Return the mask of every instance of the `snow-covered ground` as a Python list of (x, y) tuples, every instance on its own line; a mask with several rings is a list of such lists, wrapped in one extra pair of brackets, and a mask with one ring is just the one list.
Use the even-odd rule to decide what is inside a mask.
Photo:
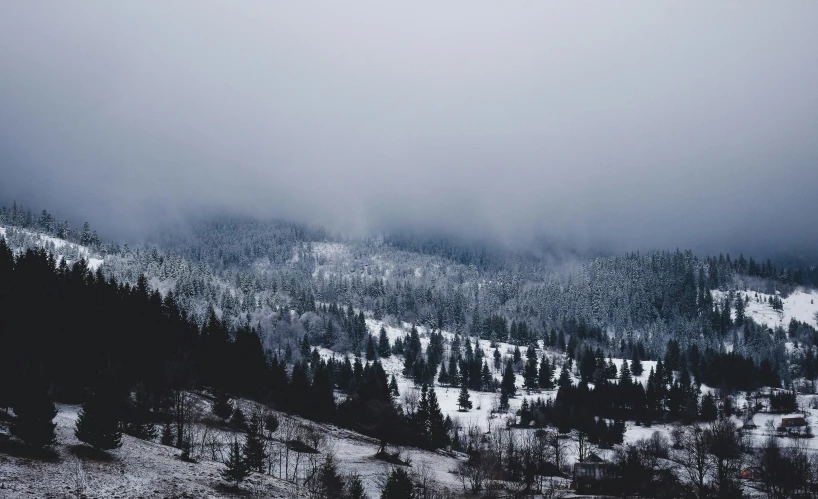
[[(812, 395), (797, 395), (799, 408), (804, 410), (791, 414), (775, 414), (767, 412), (767, 399), (762, 397), (761, 402), (764, 407), (762, 411), (754, 413), (751, 418), (752, 423), (757, 427), (753, 429), (744, 429), (743, 433), (749, 435), (751, 446), (759, 448), (768, 437), (775, 436), (782, 447), (793, 447), (798, 446), (809, 450), (818, 452), (818, 437), (808, 438), (799, 438), (791, 437), (777, 430), (781, 425), (782, 418), (791, 417), (804, 417), (807, 423), (814, 432), (818, 426), (818, 409), (812, 407), (818, 407), (818, 396)], [(670, 441), (670, 436), (675, 424), (659, 424), (648, 427), (638, 426), (628, 421), (624, 438), (625, 443), (632, 443), (642, 439), (650, 438), (654, 432), (658, 432), (666, 437)], [(735, 410), (745, 415), (747, 404), (746, 394), (739, 393), (733, 396)], [(741, 429), (746, 421), (744, 416), (733, 415), (732, 420)], [(702, 394), (717, 392), (712, 388), (702, 384), (701, 390)], [(610, 455), (603, 450), (601, 456)], [(708, 424), (702, 423), (703, 427)]]
[[(67, 252), (62, 250), (65, 248), (71, 250), (71, 253), (77, 254), (86, 259), (89, 270), (95, 271), (98, 267), (104, 263), (104, 259), (92, 252), (88, 247), (74, 243), (38, 232), (31, 231), (23, 229), (16, 229), (34, 240), (35, 244), (39, 247), (54, 247), (55, 257), (58, 263), (62, 260)], [(0, 226), (0, 237), (6, 237), (6, 228)], [(73, 263), (70, 259), (67, 263)]]
[[(501, 414), (494, 412), (499, 404), (499, 392), (481, 392), (469, 390), (470, 399), (473, 407), (468, 411), (459, 411), (458, 402), (460, 389), (456, 387), (441, 386), (436, 380), (434, 388), (443, 414), (451, 417), (453, 421), (459, 421), (463, 428), (477, 426), (485, 430), (505, 424), (505, 418), (515, 413), (522, 404), (523, 399), (554, 398), (557, 390), (535, 390), (528, 392), (523, 386), (524, 381), (521, 373), (516, 373), (517, 396), (509, 400), (510, 409), (507, 413)], [(402, 400), (406, 393), (420, 390), (411, 379), (403, 376), (403, 357), (392, 356), (380, 361), (388, 376), (395, 374)], [(499, 381), (502, 377), (502, 371), (505, 367), (507, 357), (512, 357), (515, 346), (511, 344), (502, 342), (498, 343), (498, 348), (503, 357), (500, 370), (494, 370), (493, 355), (494, 350), (489, 340), (479, 340), (479, 344), (495, 379)], [(366, 323), (370, 334), (377, 337), (382, 326), (385, 330), (392, 344), (399, 338), (405, 338), (410, 333), (412, 325), (404, 322), (400, 327), (389, 325), (380, 320), (367, 319)], [(564, 360), (563, 354), (550, 350), (544, 350), (540, 341), (536, 354), (539, 362), (544, 352), (552, 363), (561, 366)], [(635, 381), (646, 384), (651, 369), (656, 369), (656, 361), (642, 361), (644, 372), (639, 376), (634, 376)], [(431, 330), (423, 326), (416, 326), (419, 334), (423, 351), (428, 347)], [(442, 333), (447, 342), (445, 346), (447, 356), (450, 341), (455, 337), (453, 333), (443, 331)], [(331, 350), (321, 349), (320, 354), (325, 357), (342, 357)], [(623, 359), (613, 358), (613, 362), (620, 370)], [(526, 356), (526, 347), (521, 347), (521, 353), (524, 361)], [(554, 377), (560, 376), (558, 366)], [(575, 384), (579, 378), (573, 377)], [(461, 344), (466, 340), (461, 337)]]
[[(737, 291), (744, 298), (749, 298), (745, 311), (745, 316), (753, 319), (756, 323), (773, 328), (780, 326), (786, 329), (792, 318), (818, 328), (815, 315), (818, 311), (818, 291), (809, 291), (799, 288), (788, 296), (786, 298), (782, 297), (783, 311), (774, 311), (768, 301), (773, 295), (766, 294), (750, 290)], [(713, 294), (714, 300), (720, 303), (726, 293), (714, 289)], [(735, 310), (732, 315), (735, 316)]]
[[(76, 497), (76, 462), (81, 462), (86, 478), (85, 498), (195, 497), (200, 498), (235, 497), (235, 493), (227, 490), (219, 473), (225, 468), (221, 462), (200, 455), (195, 463), (181, 461), (178, 449), (124, 435), (122, 448), (109, 452), (110, 459), (94, 458), (73, 434), (78, 410), (77, 406), (61, 405), (55, 421), (58, 444), (54, 446), (54, 459), (42, 460), (23, 457), (0, 450), (0, 499), (21, 498)], [(278, 413), (282, 425), (273, 437), (280, 440), (289, 439), (284, 420), (292, 422), (289, 428), (300, 429), (309, 428), (322, 436), (318, 459), (328, 452), (335, 454), (340, 473), (355, 473), (361, 476), (368, 497), (380, 497), (383, 478), (391, 465), (373, 458), (378, 446), (376, 440), (330, 425), (323, 425)], [(456, 476), (451, 473), (460, 461), (455, 458), (432, 452), (413, 449), (404, 451), (403, 457), (411, 459), (411, 469), (416, 472), (428, 470), (438, 487), (457, 491), (461, 486)], [(254, 473), (240, 486), (245, 497), (296, 497), (302, 494), (293, 483), (267, 474)], [(232, 432), (209, 428), (210, 433), (220, 432), (222, 441), (232, 441)], [(8, 444), (5, 425), (0, 422), (0, 445)], [(295, 454), (291, 453), (289, 470), (298, 469), (295, 465)], [(302, 471), (306, 469), (305, 455), (300, 455)], [(204, 425), (198, 425), (198, 435), (203, 435)], [(246, 413), (252, 404), (243, 401)], [(275, 441), (270, 445), (282, 447), (281, 441)]]
[[(492, 408), (499, 394), (469, 391), (474, 408), (467, 412), (459, 412), (456, 404), (460, 389), (440, 386), (436, 383), (435, 390), (444, 414), (459, 419), (464, 426), (476, 425), (484, 430), (505, 425), (504, 416), (492, 414)], [(675, 424), (658, 424), (647, 427), (637, 425), (631, 421), (626, 423), (625, 444), (648, 438), (655, 432), (662, 434), (669, 440)], [(797, 292), (784, 300), (786, 322), (791, 317), (804, 321), (810, 312), (811, 298), (815, 293)], [(753, 445), (761, 445), (764, 439), (776, 432), (768, 427), (768, 420), (777, 428), (783, 415), (760, 412), (753, 417), (758, 429), (747, 431), (753, 437)], [(395, 374), (401, 394), (418, 389), (411, 380), (402, 376), (402, 358), (393, 356), (381, 361), (388, 375)], [(392, 343), (398, 338), (405, 338), (411, 329), (411, 324), (403, 324), (399, 327), (391, 326), (376, 320), (368, 319), (367, 324), (370, 334), (377, 335), (382, 325)], [(524, 398), (542, 397), (546, 399), (555, 396), (555, 390), (527, 394), (522, 386), (522, 377), (519, 373), (517, 377), (518, 396), (510, 401), (511, 408), (508, 414), (512, 414), (518, 409)], [(799, 405), (805, 409), (805, 417), (812, 428), (818, 428), (818, 409), (809, 409), (813, 404), (813, 397), (798, 395)], [(800, 438), (780, 437), (783, 446), (802, 445), (818, 451), (818, 438)], [(493, 370), (493, 352), (489, 341), (482, 340), (478, 343), (483, 350), (495, 377), (499, 379), (502, 373)], [(657, 361), (642, 361), (644, 371), (642, 375), (633, 377), (637, 381), (645, 385), (651, 369), (656, 370)], [(429, 341), (429, 329), (418, 326), (422, 347), (427, 348)], [(512, 355), (514, 346), (506, 343), (499, 343), (499, 349), (504, 357)], [(734, 405), (738, 411), (746, 406), (746, 397), (740, 394), (734, 397)], [(559, 360), (561, 366), (563, 355), (546, 349), (546, 353), (552, 361)], [(612, 457), (612, 451), (595, 449), (601, 457)], [(701, 389), (702, 395), (716, 392), (713, 388), (703, 385)], [(623, 359), (612, 358), (613, 362), (620, 371)], [(734, 417), (736, 423), (740, 428), (744, 422), (742, 418)], [(454, 335), (444, 331), (444, 337), (450, 341)], [(573, 462), (576, 456), (569, 456), (567, 462)], [(538, 348), (538, 360), (544, 351)], [(525, 348), (521, 351), (525, 359)], [(574, 383), (579, 380), (574, 375)], [(325, 355), (332, 352), (324, 351)], [(751, 304), (754, 298), (751, 294)]]
[[(58, 440), (56, 460), (46, 461), (21, 457), (0, 451), (0, 498), (35, 497), (60, 497), (75, 495), (76, 464), (78, 455), (87, 476), (87, 497), (229, 497), (233, 494), (225, 491), (220, 472), (225, 466), (217, 459), (212, 459), (200, 452), (196, 464), (181, 461), (178, 449), (123, 436), (123, 447), (111, 452), (109, 460), (92, 459), (83, 454), (83, 448), (72, 434), (78, 411), (76, 406), (61, 405), (56, 419)], [(378, 445), (375, 440), (344, 429), (279, 414), (280, 421), (291, 421), (290, 428), (309, 428), (323, 437), (320, 453), (333, 452), (341, 472), (361, 474), (368, 497), (379, 497), (383, 478), (391, 465), (373, 458)], [(444, 414), (459, 420), (464, 427), (477, 426), (484, 431), (505, 426), (504, 416), (492, 415), (491, 409), (498, 395), (480, 392), (470, 392), (474, 408), (466, 413), (457, 411), (458, 388), (434, 387)], [(463, 486), (453, 472), (461, 461), (455, 457), (416, 449), (403, 449), (404, 456), (411, 459), (413, 472), (429, 472), (439, 487), (459, 492)], [(246, 495), (252, 497), (293, 497), (299, 494), (292, 482), (269, 475), (254, 473), (242, 487)], [(624, 438), (626, 443), (648, 438), (657, 431), (669, 438), (674, 425), (638, 426), (628, 421)], [(758, 428), (749, 432), (757, 446), (774, 431), (767, 422), (778, 427), (782, 416), (761, 412), (753, 417)], [(393, 356), (381, 361), (388, 375), (395, 374), (402, 394), (417, 390), (412, 381), (402, 376), (402, 358)], [(382, 325), (392, 341), (409, 333), (411, 325), (389, 326), (379, 321), (369, 320), (367, 324), (371, 334), (377, 334)], [(799, 396), (799, 403), (806, 411), (805, 416), (813, 427), (818, 423), (818, 410), (812, 409), (813, 401), (810, 396)], [(519, 395), (511, 401), (511, 414), (519, 407), (524, 397), (551, 397), (554, 391), (527, 395), (522, 388), (522, 378), (517, 376)], [(818, 451), (818, 439), (782, 438), (783, 446), (799, 444)], [(644, 384), (655, 361), (643, 361), (645, 372), (635, 379)], [(229, 430), (209, 428), (210, 432), (219, 432), (222, 443), (232, 438)], [(418, 328), (423, 347), (428, 346), (429, 329)], [(479, 341), (487, 359), (493, 359), (489, 341)], [(504, 356), (513, 354), (513, 346), (501, 343), (499, 347)], [(4, 424), (0, 422), (0, 445), (8, 444)], [(282, 441), (288, 438), (283, 424), (273, 437)], [(745, 407), (746, 399), (740, 395), (735, 398), (735, 406), (738, 411)], [(575, 461), (575, 446), (569, 446), (567, 465)], [(602, 458), (611, 458), (613, 451), (594, 449)], [(546, 351), (554, 361), (562, 357), (559, 353)], [(321, 350), (322, 356), (339, 356), (330, 350)], [(613, 359), (614, 364), (620, 369), (623, 359)], [(245, 412), (249, 412), (251, 403), (243, 402)], [(209, 402), (205, 401), (203, 411), (209, 413)], [(713, 391), (708, 387), (702, 386), (702, 393)], [(515, 434), (532, 430), (514, 429)], [(744, 421), (735, 417), (739, 426)]]
[[(16, 498), (77, 497), (77, 462), (80, 462), (85, 475), (85, 498), (186, 497), (224, 497), (218, 491), (221, 484), (220, 471), (225, 467), (220, 463), (209, 461), (188, 463), (181, 460), (177, 449), (123, 435), (123, 447), (109, 453), (111, 459), (102, 459), (89, 456), (88, 449), (80, 444), (73, 433), (78, 407), (61, 405), (55, 421), (58, 443), (53, 449), (57, 457), (52, 460), (39, 460), (0, 452), (0, 498)], [(288, 487), (283, 481), (264, 475), (254, 475), (243, 488), (264, 490), (272, 494), (265, 497), (283, 496)]]
[[(460, 422), (463, 427), (477, 426), (486, 430), (492, 427), (505, 424), (504, 415), (491, 412), (499, 403), (499, 392), (494, 393), (469, 390), (470, 399), (473, 407), (470, 411), (460, 412), (457, 404), (460, 388), (440, 386), (435, 379), (435, 391), (443, 413)], [(414, 390), (419, 391), (412, 380), (402, 376), (403, 364), (403, 357), (393, 356), (380, 360), (388, 376), (395, 374), (401, 395)], [(506, 363), (506, 357), (513, 356), (514, 346), (507, 343), (499, 343), (498, 348), (503, 357), (501, 370), (494, 370), (493, 355), (494, 349), (490, 347), (491, 342), (487, 340), (479, 340), (479, 345), (495, 379), (500, 380)], [(529, 394), (523, 387), (522, 373), (516, 373), (517, 396), (509, 400), (510, 411), (505, 415), (514, 413), (521, 406), (523, 398), (534, 398), (541, 397), (546, 399), (555, 395), (555, 391), (535, 391)], [(370, 334), (377, 336), (382, 325), (386, 331), (391, 343), (400, 338), (405, 338), (411, 330), (411, 324), (405, 323), (400, 327), (390, 326), (380, 321), (367, 318), (367, 324)], [(423, 351), (428, 347), (430, 330), (422, 326), (417, 326)], [(448, 355), (449, 342), (455, 337), (453, 333), (442, 331), (443, 336), (447, 340), (446, 353)], [(547, 354), (552, 362), (563, 356), (549, 350)], [(542, 358), (543, 350), (537, 349), (538, 360)], [(526, 351), (524, 346), (521, 351), (524, 360)], [(460, 338), (463, 343), (465, 338)]]

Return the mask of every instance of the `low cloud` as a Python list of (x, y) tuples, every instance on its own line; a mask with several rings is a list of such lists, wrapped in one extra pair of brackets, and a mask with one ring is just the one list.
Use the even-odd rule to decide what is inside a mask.
[(691, 247), (704, 251), (811, 251), (818, 246), (818, 140), (818, 3), (778, 6), (761, 2), (721, 5), (712, 3), (556, 4), (530, 1), (508, 6), (488, 1), (422, 2), (400, 7), (380, 2), (95, 2), (77, 4), (9, 2), (0, 5), (0, 196), (90, 222), (117, 237), (139, 237), (164, 219), (213, 208), (322, 224), (351, 235), (394, 229), (436, 230), (519, 242), (541, 234), (579, 245), (607, 245), (618, 250)]

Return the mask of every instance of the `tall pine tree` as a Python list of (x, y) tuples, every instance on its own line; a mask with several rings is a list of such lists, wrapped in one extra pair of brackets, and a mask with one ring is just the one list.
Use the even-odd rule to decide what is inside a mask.
[(16, 418), (10, 424), (10, 433), (30, 446), (40, 448), (47, 447), (53, 444), (56, 440), (54, 429), (56, 425), (53, 421), (57, 414), (57, 410), (51, 397), (49, 385), (41, 374), (37, 372), (23, 377), (23, 385), (19, 389), (13, 405)]
[(241, 451), (238, 440), (234, 439), (229, 451), (228, 458), (225, 462), (225, 469), (221, 471), (221, 475), (224, 480), (234, 483), (237, 488), (250, 473), (250, 469), (246, 460)]
[(472, 403), (469, 396), (468, 390), (465, 383), (461, 388), (458, 399), (458, 406), (460, 411), (463, 412), (467, 411), (472, 408)]
[(443, 448), (447, 446), (449, 442), (449, 438), (446, 427), (444, 418), (435, 393), (434, 389), (430, 389), (428, 395), (429, 399), (428, 410), (428, 427), (430, 448), (433, 449)]
[(536, 352), (533, 346), (529, 346), (526, 355), (527, 358), (524, 370), (524, 386), (529, 392), (533, 389), (538, 388), (539, 384)]
[(242, 451), (248, 468), (262, 473), (264, 469), (264, 461), (266, 457), (265, 447), (263, 439), (263, 421), (260, 413), (254, 411), (247, 426), (247, 432)]
[(501, 386), (509, 397), (514, 397), (516, 394), (516, 376), (514, 372), (512, 361), (513, 360), (509, 359), (507, 361), (505, 370), (501, 382)]
[(81, 441), (101, 450), (111, 450), (121, 446), (121, 430), (119, 417), (121, 406), (121, 401), (116, 390), (109, 381), (101, 381), (94, 389), (89, 392), (76, 420), (75, 436)]
[(387, 333), (384, 327), (382, 326), (379, 332), (378, 350), (380, 358), (387, 358), (391, 356), (392, 350)]
[(549, 360), (544, 353), (539, 367), (538, 379), (539, 387), (543, 389), (548, 390), (553, 389), (554, 386), (553, 381), (553, 374), (551, 366)]

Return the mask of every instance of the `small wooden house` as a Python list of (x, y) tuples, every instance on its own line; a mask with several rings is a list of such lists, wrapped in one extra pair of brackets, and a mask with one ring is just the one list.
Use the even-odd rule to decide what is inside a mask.
[(612, 464), (604, 460), (592, 452), (589, 457), (582, 461), (574, 464), (573, 473), (573, 482), (575, 489), (578, 493), (599, 491), (603, 483), (611, 477), (612, 469)]
[(760, 479), (761, 473), (761, 469), (753, 466), (754, 467), (748, 467), (743, 470), (740, 475), (741, 480), (745, 480), (754, 481)]
[(743, 422), (742, 430), (753, 430), (758, 428), (758, 427), (754, 422), (752, 418), (749, 418)]
[(783, 417), (781, 421), (781, 428), (789, 428), (802, 427), (808, 425), (804, 416), (789, 416), (787, 417)]

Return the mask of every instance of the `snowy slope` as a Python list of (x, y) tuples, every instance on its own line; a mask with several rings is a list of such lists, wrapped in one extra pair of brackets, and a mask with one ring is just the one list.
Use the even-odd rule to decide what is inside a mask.
[[(86, 478), (85, 498), (119, 497), (124, 498), (149, 497), (225, 497), (218, 490), (223, 464), (205, 460), (194, 464), (184, 462), (178, 458), (179, 451), (173, 448), (123, 435), (123, 444), (121, 448), (110, 453), (111, 460), (82, 457), (87, 451), (73, 434), (77, 413), (77, 406), (60, 405), (58, 414), (55, 420), (58, 443), (54, 448), (56, 460), (50, 461), (25, 458), (0, 452), (0, 498), (77, 497), (75, 466), (79, 455)], [(289, 487), (280, 480), (264, 475), (254, 475), (244, 489), (259, 489), (270, 493), (269, 497), (284, 496)], [(0, 424), (0, 439), (3, 432)]]
[[(484, 429), (505, 424), (504, 416), (514, 413), (520, 406), (524, 397), (539, 397), (547, 398), (555, 395), (555, 391), (536, 393), (527, 396), (523, 387), (522, 375), (517, 374), (518, 396), (509, 400), (510, 410), (506, 415), (492, 414), (492, 408), (499, 403), (499, 393), (480, 392), (469, 390), (470, 398), (473, 408), (466, 412), (459, 412), (457, 402), (459, 395), (459, 388), (454, 387), (440, 386), (435, 379), (434, 389), (444, 416), (449, 415), (453, 421), (458, 421), (463, 427), (476, 426)], [(403, 376), (403, 357), (394, 355), (380, 361), (388, 377), (395, 375), (402, 401), (407, 393), (421, 391), (411, 379)], [(407, 322), (400, 327), (390, 326), (380, 321), (367, 319), (367, 324), (370, 334), (377, 336), (381, 327), (385, 327), (391, 343), (408, 335), (412, 327)], [(501, 379), (502, 373), (493, 369), (493, 351), (488, 340), (480, 340), (480, 346), (483, 350), (493, 374), (497, 381)], [(430, 330), (422, 326), (417, 326), (424, 353), (428, 346)], [(512, 355), (514, 346), (500, 342), (499, 347), (504, 357)], [(343, 358), (343, 356), (327, 349), (321, 349), (320, 354), (325, 357)], [(444, 330), (443, 334), (447, 343), (445, 347), (447, 356), (449, 343), (455, 335)], [(542, 351), (538, 351), (538, 358), (542, 356)], [(354, 360), (351, 354), (349, 360)]]
[[(522, 372), (516, 374), (517, 396), (509, 400), (510, 410), (504, 414), (492, 413), (499, 403), (499, 392), (492, 393), (469, 390), (470, 398), (474, 408), (466, 412), (459, 411), (457, 403), (459, 395), (459, 388), (439, 385), (436, 380), (434, 388), (444, 416), (449, 415), (453, 420), (458, 420), (464, 427), (476, 426), (487, 430), (492, 427), (505, 424), (505, 418), (517, 411), (525, 398), (532, 399), (540, 398), (547, 399), (556, 397), (556, 390), (535, 390), (529, 393), (523, 388)], [(403, 357), (392, 356), (381, 360), (382, 365), (388, 376), (395, 375), (402, 398), (408, 391), (419, 391), (412, 380), (403, 376)], [(366, 323), (370, 334), (377, 337), (381, 326), (385, 329), (391, 343), (400, 338), (405, 338), (410, 332), (412, 325), (404, 322), (399, 328), (374, 319), (367, 319)], [(488, 340), (479, 340), (479, 344), (495, 379), (499, 381), (502, 377), (502, 370), (496, 372), (493, 365), (493, 351)], [(550, 350), (543, 350), (541, 341), (536, 353), (539, 361), (544, 352), (552, 363), (561, 366), (564, 361), (563, 354)], [(656, 361), (642, 361), (644, 371), (641, 376), (634, 377), (635, 381), (646, 384), (651, 369), (656, 369)], [(504, 370), (507, 358), (513, 356), (514, 345), (500, 342), (498, 348), (503, 357), (502, 365)], [(430, 330), (422, 326), (417, 326), (423, 351), (428, 347)], [(454, 337), (453, 333), (442, 331), (445, 341), (445, 358), (449, 355), (449, 343)], [(324, 356), (339, 356), (330, 350), (322, 349), (320, 353)], [(619, 370), (624, 359), (613, 358), (612, 360)], [(525, 360), (526, 347), (521, 347), (521, 352)], [(558, 368), (554, 376), (560, 376)], [(574, 375), (574, 383), (578, 382), (578, 378)]]
[[(746, 317), (751, 318), (757, 323), (772, 328), (780, 326), (786, 329), (791, 319), (806, 323), (814, 327), (818, 328), (815, 315), (818, 311), (818, 291), (808, 291), (800, 288), (785, 298), (781, 297), (783, 304), (783, 312), (773, 310), (768, 301), (771, 295), (750, 290), (745, 290), (737, 292), (744, 298), (749, 297), (745, 312)], [(712, 293), (715, 301), (721, 302), (727, 293), (715, 290)], [(736, 312), (733, 311), (733, 318)]]
[[(99, 255), (93, 253), (88, 247), (67, 241), (63, 239), (24, 229), (17, 229), (17, 231), (22, 233), (28, 238), (30, 238), (35, 246), (43, 248), (54, 248), (56, 260), (59, 262), (67, 253), (76, 254), (87, 260), (88, 268), (94, 272), (105, 260)], [(0, 227), (0, 237), (6, 237), (7, 231), (6, 227)], [(70, 259), (66, 261), (69, 264), (74, 263)], [(22, 250), (26, 248), (12, 248)]]
[[(75, 468), (78, 455), (87, 478), (86, 498), (106, 498), (185, 497), (208, 498), (236, 497), (236, 493), (225, 489), (220, 473), (225, 468), (221, 462), (203, 454), (194, 446), (197, 462), (191, 463), (180, 460), (178, 449), (124, 435), (122, 448), (109, 452), (110, 459), (101, 459), (88, 456), (88, 448), (80, 444), (73, 433), (78, 411), (78, 406), (59, 405), (56, 420), (57, 444), (54, 448), (56, 460), (36, 460), (5, 452), (6, 428), (0, 422), (0, 498), (76, 497)], [(373, 457), (379, 444), (373, 439), (330, 425), (323, 425), (278, 413), (282, 425), (273, 437), (280, 440), (270, 442), (273, 450), (282, 447), (281, 439), (287, 438), (284, 421), (292, 421), (290, 428), (309, 428), (321, 435), (323, 439), (317, 456), (320, 460), (327, 451), (335, 454), (340, 472), (360, 474), (367, 494), (371, 498), (380, 497), (382, 477), (388, 472), (390, 465)], [(439, 489), (456, 490), (460, 486), (456, 476), (450, 473), (460, 463), (457, 459), (436, 453), (413, 449), (403, 454), (412, 460), (412, 470), (429, 469)], [(253, 473), (241, 486), (243, 497), (295, 497), (300, 493), (292, 482), (267, 474)], [(233, 432), (197, 424), (196, 435), (214, 435), (223, 445), (232, 441)], [(288, 469), (292, 472), (299, 469), (292, 454)], [(244, 411), (249, 413), (252, 403), (243, 400)], [(301, 455), (301, 470), (306, 471), (305, 455)], [(304, 478), (299, 472), (299, 482)]]

